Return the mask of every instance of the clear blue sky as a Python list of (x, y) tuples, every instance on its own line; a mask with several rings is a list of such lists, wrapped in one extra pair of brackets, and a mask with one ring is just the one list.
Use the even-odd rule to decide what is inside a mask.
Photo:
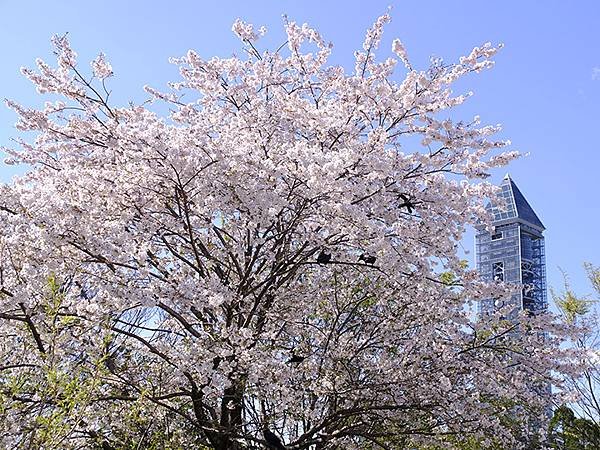
[[(398, 37), (405, 43), (414, 67), (425, 68), (431, 55), (440, 56), (450, 63), (474, 46), (488, 41), (506, 44), (493, 70), (468, 79), (460, 88), (475, 91), (475, 96), (457, 112), (467, 118), (480, 113), (483, 122), (504, 124), (503, 137), (511, 139), (513, 147), (531, 155), (512, 164), (508, 170), (546, 226), (548, 276), (551, 285), (558, 286), (562, 283), (557, 265), (569, 272), (574, 285), (581, 294), (592, 290), (585, 282), (580, 262), (588, 260), (600, 265), (600, 176), (598, 169), (600, 162), (600, 1), (577, 1), (469, 1), (452, 2), (447, 0), (295, 1), (124, 1), (108, 0), (93, 2), (12, 0), (0, 0), (0, 98), (10, 98), (31, 106), (40, 106), (42, 99), (19, 73), (20, 66), (33, 66), (36, 56), (51, 60), (49, 39), (53, 34), (69, 32), (72, 44), (85, 65), (102, 50), (107, 55), (116, 74), (111, 85), (118, 103), (139, 102), (146, 98), (141, 86), (148, 84), (158, 88), (177, 78), (177, 70), (166, 61), (171, 56), (181, 56), (191, 47), (204, 57), (227, 56), (240, 50), (230, 25), (238, 17), (270, 30), (261, 44), (273, 48), (283, 42), (282, 13), (299, 23), (308, 22), (335, 44), (331, 62), (351, 69), (354, 50), (361, 45), (365, 30), (391, 3), (393, 20), (385, 31), (383, 48), (387, 52), (393, 38)], [(0, 105), (0, 145), (10, 145), (10, 137), (16, 136), (13, 112)], [(0, 181), (8, 181), (15, 170), (0, 164)], [(500, 182), (505, 170), (495, 174), (495, 181)], [(463, 244), (472, 250), (472, 235)]]

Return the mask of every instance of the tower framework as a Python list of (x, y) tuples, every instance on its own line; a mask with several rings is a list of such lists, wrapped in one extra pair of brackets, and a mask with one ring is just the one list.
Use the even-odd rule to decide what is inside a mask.
[[(475, 239), (476, 243), (475, 255), (477, 268), (483, 279), (490, 281), (501, 281), (524, 285), (520, 291), (512, 295), (510, 301), (513, 306), (513, 313), (524, 310), (534, 314), (547, 309), (547, 297), (545, 255), (544, 226), (508, 173), (502, 181), (499, 202), (491, 203), (487, 206), (493, 216), (493, 229), (490, 231), (483, 228), (478, 229)], [(479, 313), (484, 315), (492, 312), (502, 305), (492, 298), (479, 302)]]

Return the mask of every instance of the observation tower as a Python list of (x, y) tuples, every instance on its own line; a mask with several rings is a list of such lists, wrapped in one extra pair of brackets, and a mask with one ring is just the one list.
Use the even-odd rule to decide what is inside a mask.
[[(522, 309), (534, 314), (547, 309), (547, 295), (545, 257), (544, 225), (509, 175), (507, 173), (501, 185), (500, 204), (490, 203), (487, 208), (493, 213), (493, 231), (489, 232), (483, 228), (478, 229), (475, 238), (476, 245), (475, 254), (477, 268), (483, 279), (490, 281), (494, 280), (522, 284), (523, 288), (520, 292), (513, 294), (509, 302), (515, 306), (511, 314), (515, 314)], [(490, 313), (502, 305), (490, 299), (479, 302), (479, 313), (483, 315)]]

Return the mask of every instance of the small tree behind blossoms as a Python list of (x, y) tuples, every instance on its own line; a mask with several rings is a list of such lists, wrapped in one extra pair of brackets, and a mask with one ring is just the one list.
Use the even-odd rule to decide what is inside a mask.
[[(566, 273), (563, 273), (564, 279), (564, 288), (559, 291), (551, 290), (552, 297), (567, 323), (578, 323), (582, 329), (573, 345), (583, 352), (587, 363), (582, 372), (577, 377), (569, 376), (566, 381), (576, 395), (572, 402), (573, 410), (581, 417), (580, 424), (587, 424), (595, 428), (597, 436), (600, 431), (600, 318), (596, 307), (600, 299), (600, 267), (590, 263), (583, 263), (589, 281), (594, 291), (592, 296), (581, 296), (576, 294), (571, 286)], [(576, 420), (568, 408), (560, 410), (564, 417), (570, 420)], [(559, 415), (557, 422), (564, 419)]]
[[(244, 45), (244, 57), (203, 59), (193, 51), (175, 61), (183, 78), (167, 94), (148, 87), (152, 102), (122, 108), (111, 104), (109, 86), (113, 71), (103, 54), (92, 63), (92, 73), (77, 65), (76, 55), (64, 37), (54, 37), (57, 66), (37, 60), (38, 71), (22, 70), (39, 91), (53, 96), (41, 111), (7, 102), (19, 115), (17, 129), (36, 132), (33, 142), (22, 141), (18, 150), (4, 149), (15, 163), (28, 164), (25, 175), (0, 188), (0, 439), (4, 448), (90, 448), (339, 449), (400, 448), (476, 441), (505, 448), (525, 445), (551, 396), (529, 389), (567, 371), (572, 354), (559, 348), (564, 331), (546, 315), (506, 322), (506, 310), (477, 323), (470, 312), (473, 300), (510, 295), (511, 287), (484, 283), (461, 263), (456, 250), (466, 226), (487, 220), (483, 201), (495, 191), (484, 181), (490, 169), (506, 164), (516, 152), (498, 153), (508, 143), (491, 138), (499, 128), (449, 119), (449, 110), (465, 101), (468, 95), (453, 95), (450, 85), (464, 75), (490, 68), (497, 48), (485, 43), (452, 65), (436, 59), (426, 71), (413, 68), (399, 39), (392, 42), (393, 57), (380, 62), (375, 56), (388, 15), (383, 15), (368, 31), (351, 73), (326, 65), (331, 48), (311, 27), (286, 21), (287, 43), (275, 52), (259, 50), (257, 40), (264, 32), (238, 20), (232, 28)], [(163, 118), (151, 110), (153, 102), (167, 102), (172, 113)], [(541, 330), (553, 333), (545, 340), (539, 338)], [(400, 61), (403, 75), (393, 74)]]

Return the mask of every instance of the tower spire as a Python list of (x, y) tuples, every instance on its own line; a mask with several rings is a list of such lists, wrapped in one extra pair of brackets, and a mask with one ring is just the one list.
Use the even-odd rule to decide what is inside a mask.
[(497, 204), (491, 203), (488, 207), (494, 215), (494, 224), (499, 225), (515, 221), (521, 222), (534, 228), (539, 231), (543, 231), (545, 227), (529, 203), (519, 189), (508, 173), (507, 173), (503, 179), (501, 186), (500, 200), (501, 204)]

